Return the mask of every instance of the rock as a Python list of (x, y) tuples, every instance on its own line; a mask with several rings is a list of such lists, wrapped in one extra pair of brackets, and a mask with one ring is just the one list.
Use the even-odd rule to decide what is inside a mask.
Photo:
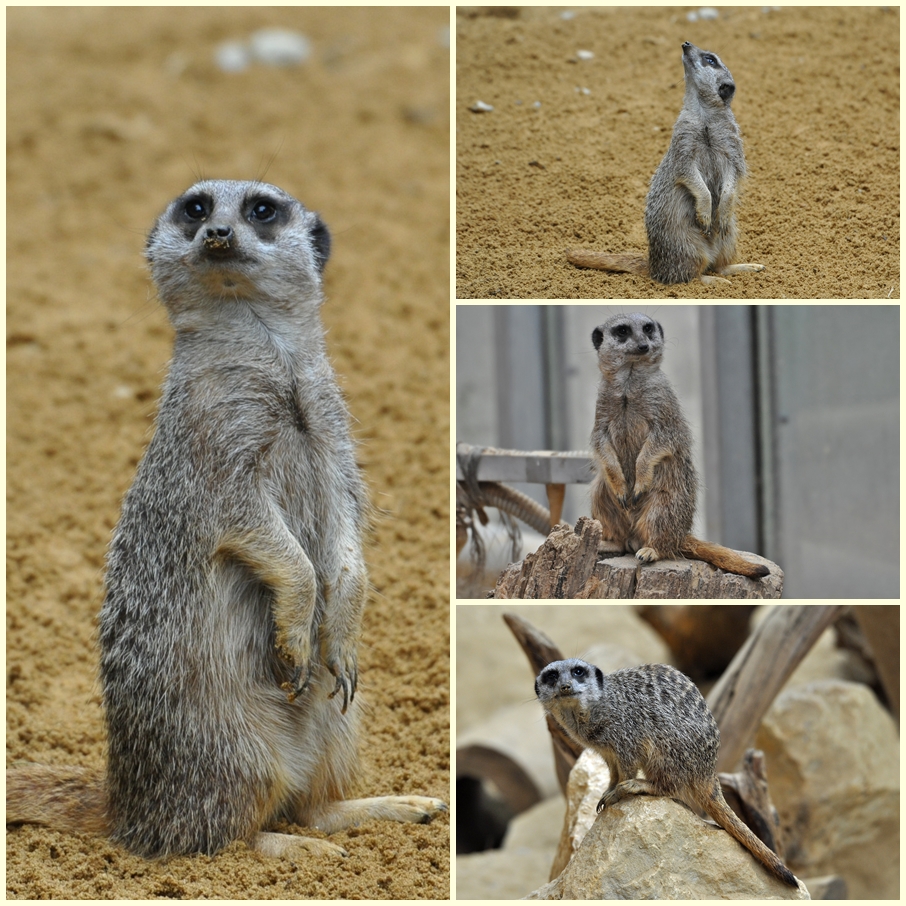
[(761, 723), (756, 745), (766, 753), (773, 800), (780, 814), (788, 862), (800, 873), (814, 876), (832, 874), (844, 877), (851, 899), (897, 899), (899, 895), (899, 745), (895, 723), (870, 690), (860, 684), (827, 679), (783, 692)]
[(533, 850), (510, 852), (502, 850), (490, 850), (485, 852), (456, 856), (456, 900), (514, 900), (525, 896), (526, 891), (531, 889), (531, 885), (541, 883), (547, 872), (545, 863), (539, 859), (538, 853)]
[[(585, 835), (577, 852), (555, 880), (534, 891), (527, 899), (808, 899), (808, 893), (802, 884), (796, 891), (774, 877), (725, 831), (699, 818), (682, 804), (667, 798), (632, 797), (609, 808), (599, 815)], [(583, 801), (580, 811), (599, 798), (602, 790), (594, 789)]]

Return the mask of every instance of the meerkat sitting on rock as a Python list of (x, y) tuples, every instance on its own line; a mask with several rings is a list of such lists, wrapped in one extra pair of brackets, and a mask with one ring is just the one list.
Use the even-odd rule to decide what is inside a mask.
[(685, 91), (683, 107), (675, 124), (670, 145), (653, 177), (646, 201), (645, 221), (649, 247), (648, 257), (577, 250), (567, 251), (567, 259), (577, 266), (646, 275), (663, 284), (685, 283), (698, 278), (704, 283), (725, 282), (724, 276), (764, 270), (764, 264), (734, 263), (737, 239), (736, 209), (746, 168), (741, 135), (730, 105), (736, 90), (731, 74), (716, 54), (701, 50), (688, 42), (683, 44)]
[(595, 750), (607, 763), (611, 783), (597, 805), (598, 813), (633, 794), (671, 797), (705, 813), (739, 842), (779, 880), (798, 888), (797, 880), (780, 858), (758, 839), (727, 805), (715, 772), (720, 743), (719, 729), (702, 695), (689, 678), (671, 666), (656, 664), (618, 670), (606, 675), (599, 668), (576, 658), (549, 663), (535, 680), (535, 694), (545, 710), (578, 745)]
[(174, 353), (151, 440), (128, 493), (109, 550), (99, 634), (101, 677), (108, 741), (106, 771), (24, 765), (7, 771), (7, 822), (34, 822), (65, 830), (105, 833), (134, 853), (149, 857), (216, 852), (236, 840), (270, 855), (316, 852), (346, 854), (330, 841), (267, 831), (278, 819), (332, 833), (372, 818), (425, 823), (447, 808), (440, 799), (418, 796), (346, 799), (358, 771), (356, 735), (359, 714), (357, 650), (368, 584), (361, 544), (370, 511), (349, 428), (348, 412), (328, 358), (320, 316), (322, 273), (330, 253), (330, 234), (319, 217), (282, 190), (261, 182), (200, 181), (168, 206), (149, 235), (146, 251), (155, 283), (176, 332)]
[(592, 338), (601, 374), (591, 444), (597, 472), (591, 487), (591, 514), (603, 526), (603, 549), (610, 553), (633, 552), (641, 563), (683, 556), (702, 560), (722, 569), (754, 579), (770, 574), (766, 566), (752, 563), (724, 546), (699, 540), (690, 534), (695, 512), (698, 481), (691, 455), (691, 434), (670, 382), (660, 369), (664, 348), (664, 332), (660, 324), (641, 312), (615, 316), (593, 330)]

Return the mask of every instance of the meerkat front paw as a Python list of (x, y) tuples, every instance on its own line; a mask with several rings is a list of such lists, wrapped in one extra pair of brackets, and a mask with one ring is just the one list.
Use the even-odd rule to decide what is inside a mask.
[(641, 562), (654, 562), (660, 559), (662, 559), (658, 552), (654, 548), (648, 547), (642, 547), (635, 554), (636, 558)]

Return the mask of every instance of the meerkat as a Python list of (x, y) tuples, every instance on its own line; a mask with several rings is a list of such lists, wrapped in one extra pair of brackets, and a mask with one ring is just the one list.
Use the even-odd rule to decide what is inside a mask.
[(603, 549), (609, 553), (633, 552), (642, 563), (683, 556), (704, 561), (722, 569), (754, 579), (770, 574), (767, 566), (751, 563), (730, 549), (697, 539), (690, 534), (695, 512), (698, 481), (691, 455), (691, 434), (674, 391), (660, 368), (664, 349), (664, 332), (660, 324), (643, 313), (616, 315), (591, 332), (601, 374), (591, 443), (596, 472), (590, 491), (592, 516), (603, 525)]
[(598, 813), (631, 795), (648, 795), (674, 798), (705, 813), (739, 842), (774, 875), (788, 885), (798, 887), (797, 880), (776, 854), (760, 841), (727, 805), (715, 772), (721, 734), (703, 697), (689, 678), (671, 666), (656, 664), (624, 669), (605, 675), (599, 668), (576, 658), (548, 664), (535, 680), (535, 694), (545, 710), (577, 744), (600, 753), (609, 768), (610, 784), (597, 805)]
[(236, 840), (274, 857), (303, 851), (345, 855), (333, 842), (266, 830), (280, 819), (331, 833), (372, 818), (425, 823), (447, 808), (441, 800), (417, 795), (346, 799), (357, 772), (358, 678), (357, 653), (368, 583), (362, 547), (370, 510), (349, 427), (349, 414), (327, 354), (321, 316), (323, 270), (330, 254), (330, 235), (321, 218), (279, 188), (259, 182), (205, 180), (170, 203), (149, 234), (145, 252), (157, 290), (175, 330), (174, 352), (156, 420), (155, 431), (128, 492), (109, 548), (99, 632), (100, 668), (108, 743), (104, 772), (27, 765), (7, 771), (7, 822), (37, 822), (63, 830), (100, 832), (145, 858), (216, 852)]
[(652, 179), (646, 202), (645, 221), (649, 247), (648, 256), (569, 250), (566, 258), (576, 266), (645, 275), (663, 284), (686, 283), (698, 278), (704, 283), (727, 282), (724, 276), (765, 270), (764, 265), (753, 263), (732, 263), (736, 253), (737, 235), (736, 207), (746, 167), (740, 130), (730, 107), (736, 88), (730, 72), (717, 55), (686, 42), (682, 45), (685, 86), (684, 104), (674, 127), (671, 142)]

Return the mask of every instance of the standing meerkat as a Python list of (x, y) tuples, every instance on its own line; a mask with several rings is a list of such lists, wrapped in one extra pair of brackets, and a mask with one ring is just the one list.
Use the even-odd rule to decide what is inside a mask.
[(705, 561), (716, 567), (754, 579), (770, 574), (766, 566), (752, 563), (726, 547), (697, 539), (690, 534), (695, 512), (698, 481), (691, 455), (691, 435), (675, 393), (660, 368), (664, 347), (664, 332), (660, 324), (642, 313), (616, 315), (591, 332), (601, 374), (591, 444), (597, 472), (590, 491), (592, 516), (603, 525), (603, 549), (612, 553), (633, 552), (641, 563), (684, 556)]
[(671, 666), (656, 664), (618, 670), (606, 675), (598, 668), (576, 658), (549, 663), (535, 680), (535, 692), (545, 711), (582, 747), (591, 748), (603, 757), (609, 769), (610, 784), (597, 806), (598, 813), (629, 795), (669, 796), (704, 812), (739, 842), (776, 877), (790, 886), (798, 887), (798, 882), (779, 857), (751, 832), (726, 803), (715, 771), (721, 736), (715, 720), (701, 694), (689, 678)]
[(174, 353), (156, 420), (156, 429), (125, 500), (109, 551), (98, 642), (109, 753), (105, 772), (26, 765), (7, 771), (7, 822), (41, 822), (57, 829), (106, 833), (131, 851), (147, 857), (216, 852), (237, 839), (269, 855), (293, 854), (301, 849), (345, 855), (333, 842), (265, 830), (280, 818), (331, 833), (372, 818), (425, 822), (447, 808), (439, 799), (414, 796), (345, 799), (357, 772), (357, 649), (368, 584), (361, 544), (370, 511), (349, 428), (348, 412), (328, 358), (320, 316), (323, 270), (331, 250), (329, 232), (319, 217), (282, 190), (261, 182), (200, 181), (166, 208), (149, 235), (146, 252), (154, 281), (176, 332)]
[(746, 168), (740, 131), (730, 107), (736, 89), (731, 74), (716, 54), (701, 50), (688, 42), (682, 44), (685, 82), (684, 104), (673, 130), (671, 143), (652, 179), (646, 202), (645, 221), (649, 247), (648, 257), (574, 250), (566, 252), (569, 261), (578, 266), (650, 276), (662, 284), (685, 283), (697, 278), (705, 283), (728, 282), (721, 276), (765, 270), (764, 264), (734, 263), (737, 239), (736, 207)]

